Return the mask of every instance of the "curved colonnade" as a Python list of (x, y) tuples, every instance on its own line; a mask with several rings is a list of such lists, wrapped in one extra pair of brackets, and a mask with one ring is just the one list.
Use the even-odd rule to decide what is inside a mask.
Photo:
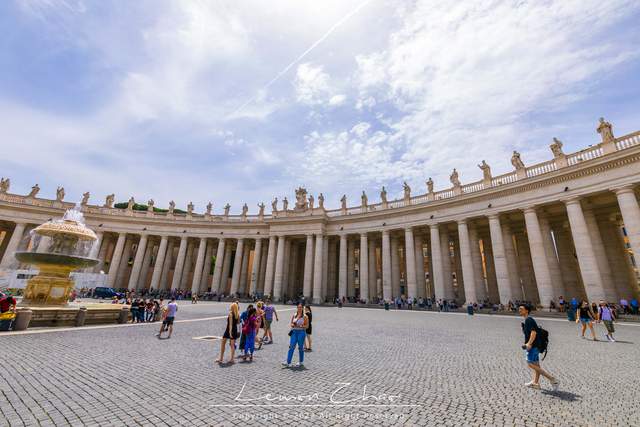
[[(427, 183), (428, 193), (412, 197), (407, 186), (404, 199), (387, 201), (369, 205), (363, 193), (361, 205), (349, 208), (344, 197), (341, 209), (325, 210), (322, 203), (316, 207), (302, 192), (294, 209), (276, 210), (266, 216), (262, 207), (259, 215), (229, 215), (228, 205), (223, 215), (194, 213), (191, 205), (186, 213), (139, 211), (127, 209), (90, 205), (87, 192), (82, 205), (87, 225), (97, 232), (98, 240), (91, 254), (101, 260), (94, 272), (106, 271), (108, 286), (133, 289), (188, 290), (201, 293), (270, 295), (276, 301), (303, 295), (317, 303), (340, 297), (352, 297), (368, 301), (406, 296), (474, 302), (485, 301), (505, 304), (509, 301), (526, 300), (545, 306), (560, 296), (586, 298), (591, 301), (638, 297), (638, 278), (633, 255), (640, 255), (640, 209), (636, 192), (640, 179), (640, 131), (614, 139), (609, 123), (601, 121), (602, 142), (573, 154), (563, 154), (560, 142), (554, 139), (553, 160), (526, 167), (514, 151), (514, 171), (494, 177), (484, 168), (484, 180), (462, 186), (454, 169), (451, 188), (434, 193), (432, 181)], [(75, 204), (64, 202), (60, 191), (57, 200), (37, 199), (37, 190), (26, 196), (8, 193), (9, 181), (4, 179), (0, 195), (0, 269), (17, 268), (13, 253), (29, 243), (25, 237), (30, 229), (61, 214)]]

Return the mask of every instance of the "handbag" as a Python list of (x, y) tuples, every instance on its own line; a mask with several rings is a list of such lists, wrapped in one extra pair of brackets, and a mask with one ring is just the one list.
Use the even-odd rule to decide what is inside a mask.
[(290, 336), (291, 338), (293, 330), (292, 329), (288, 332), (288, 336)]

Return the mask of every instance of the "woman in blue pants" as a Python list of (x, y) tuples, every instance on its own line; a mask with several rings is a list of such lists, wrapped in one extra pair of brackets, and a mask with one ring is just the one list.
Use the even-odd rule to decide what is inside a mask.
[(299, 357), (299, 363), (294, 366), (302, 368), (304, 360), (304, 344), (306, 332), (305, 331), (308, 326), (308, 317), (304, 314), (303, 304), (298, 304), (296, 313), (292, 318), (290, 324), (291, 329), (289, 333), (290, 337), (290, 344), (286, 362), (282, 362), (283, 366), (290, 367), (296, 346), (298, 347)]

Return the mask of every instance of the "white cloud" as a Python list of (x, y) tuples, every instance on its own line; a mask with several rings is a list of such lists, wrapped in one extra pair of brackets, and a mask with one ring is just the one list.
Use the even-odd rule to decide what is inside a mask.
[(346, 95), (342, 94), (338, 94), (333, 96), (329, 99), (329, 105), (334, 106), (338, 106), (343, 104), (346, 100)]

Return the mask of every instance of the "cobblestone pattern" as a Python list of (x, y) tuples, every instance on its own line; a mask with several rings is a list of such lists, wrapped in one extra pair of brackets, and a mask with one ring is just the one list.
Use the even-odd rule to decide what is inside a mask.
[[(546, 382), (540, 392), (522, 386), (530, 377), (521, 348), (520, 322), (515, 318), (358, 309), (318, 308), (314, 310), (313, 352), (305, 354), (305, 368), (296, 369), (280, 367), (288, 348), (287, 321), (293, 312), (281, 312), (280, 322), (274, 322), (275, 343), (257, 352), (253, 362), (220, 367), (213, 362), (219, 350), (219, 341), (192, 340), (196, 336), (223, 334), (225, 320), (177, 323), (171, 340), (155, 338), (156, 325), (0, 337), (0, 425), (33, 425), (256, 425), (514, 425), (519, 426), (640, 425), (640, 416), (637, 412), (640, 328), (634, 325), (619, 325), (616, 343), (594, 342), (579, 339), (575, 323), (546, 319), (540, 322), (551, 334), (550, 352), (543, 365), (561, 380), (561, 391), (554, 393)], [(242, 398), (256, 398), (265, 394), (294, 396), (318, 393), (318, 398), (309, 402), (287, 402), (288, 406), (309, 403), (326, 406), (333, 391), (335, 400), (352, 400), (353, 407), (301, 406), (259, 407), (247, 405), (268, 404), (265, 399), (243, 404), (235, 400), (246, 381)], [(177, 318), (201, 318), (224, 314), (227, 305), (206, 302), (194, 306), (182, 304)], [(384, 407), (358, 406), (389, 403), (382, 394), (399, 396), (391, 403), (410, 406)], [(382, 399), (361, 399), (365, 385), (367, 396), (378, 396)]]

